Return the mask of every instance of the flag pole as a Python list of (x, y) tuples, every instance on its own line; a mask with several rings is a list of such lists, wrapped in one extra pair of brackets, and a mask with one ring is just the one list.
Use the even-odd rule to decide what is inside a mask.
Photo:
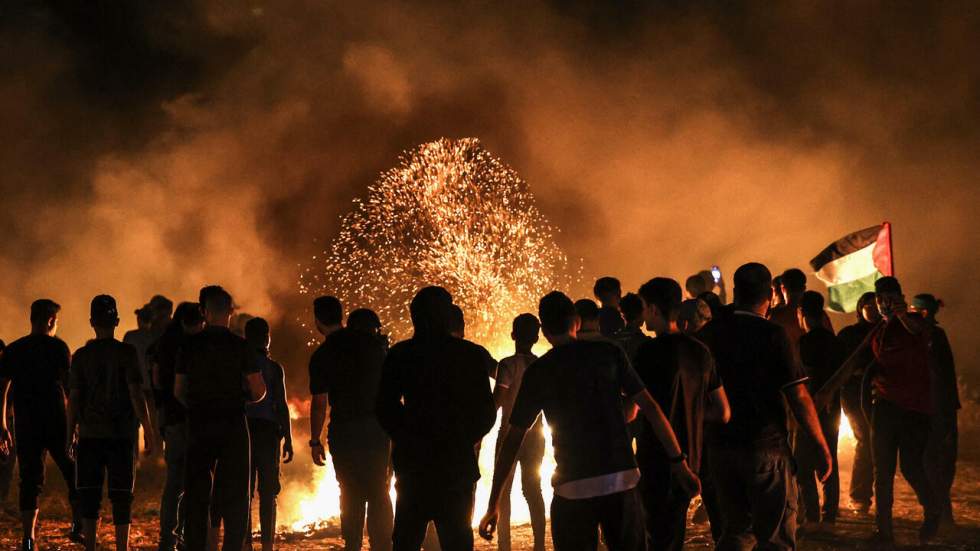
[(894, 247), (893, 246), (892, 230), (890, 222), (886, 221), (882, 223), (887, 230), (888, 239), (889, 259), (889, 267), (891, 272), (890, 276), (895, 277)]

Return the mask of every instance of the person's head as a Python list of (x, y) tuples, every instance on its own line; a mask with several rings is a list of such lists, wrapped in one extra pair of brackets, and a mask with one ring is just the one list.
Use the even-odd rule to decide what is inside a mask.
[(246, 322), (244, 326), (244, 336), (249, 345), (256, 350), (263, 351), (268, 351), (271, 343), (271, 338), (270, 327), (267, 321), (260, 317), (253, 317)]
[(712, 318), (716, 317), (720, 315), (723, 307), (720, 297), (712, 291), (707, 291), (696, 297), (707, 305), (711, 313)]
[(683, 333), (688, 335), (692, 335), (696, 333), (708, 323), (712, 318), (712, 313), (710, 308), (704, 300), (698, 298), (696, 299), (689, 299), (682, 302), (678, 310), (677, 325), (678, 329)]
[(119, 324), (119, 319), (116, 301), (112, 296), (103, 294), (95, 296), (91, 301), (90, 306), (90, 324), (96, 332), (98, 334), (102, 332), (112, 332)]
[(594, 284), (593, 291), (595, 298), (599, 300), (603, 307), (614, 307), (618, 308), (622, 294), (620, 281), (616, 278), (608, 276), (598, 278)]
[(802, 295), (806, 289), (806, 276), (802, 270), (795, 268), (790, 268), (783, 272), (781, 276), (781, 287), (785, 303), (791, 303), (798, 302)]
[(61, 309), (60, 305), (49, 299), (38, 299), (32, 303), (30, 313), (30, 318), (33, 334), (45, 334), (51, 336), (56, 334), (58, 326), (58, 317)]
[(889, 319), (901, 309), (905, 307), (904, 297), (901, 286), (898, 280), (891, 276), (885, 276), (875, 281), (875, 291), (876, 303), (881, 314), (885, 319)]
[(768, 309), (771, 296), (771, 288), (772, 276), (768, 268), (764, 264), (752, 262), (744, 264), (737, 269), (733, 277), (734, 287), (734, 300), (737, 307), (763, 315)]
[(875, 293), (870, 291), (864, 293), (858, 300), (856, 310), (857, 317), (859, 322), (875, 324), (881, 320), (881, 315), (877, 307)]
[(540, 320), (542, 332), (548, 341), (554, 344), (570, 338), (574, 339), (580, 326), (580, 321), (574, 304), (569, 297), (559, 291), (553, 291), (539, 300), (538, 316)]
[(340, 328), (343, 317), (343, 309), (340, 300), (332, 296), (319, 296), (313, 302), (313, 310), (316, 328), (319, 333), (325, 336)]
[(677, 281), (669, 278), (658, 277), (650, 280), (642, 285), (639, 290), (639, 294), (644, 302), (644, 319), (647, 330), (663, 335), (672, 331), (678, 315), (678, 310), (682, 300), (682, 291)]
[(785, 304), (785, 302), (782, 290), (782, 275), (773, 276), (771, 287), (772, 291), (771, 298), (771, 307), (775, 308), (776, 307)]
[(919, 294), (914, 297), (910, 308), (924, 317), (923, 318), (932, 323), (937, 323), (936, 316), (940, 310), (944, 305), (943, 301), (930, 294)]
[(136, 309), (134, 313), (136, 317), (138, 329), (144, 330), (150, 328), (154, 319), (152, 307), (151, 309), (148, 303), (140, 308)]
[(620, 303), (620, 310), (627, 325), (631, 327), (637, 328), (641, 327), (644, 321), (643, 316), (644, 305), (641, 297), (635, 293), (628, 293), (622, 299)]
[(598, 305), (590, 299), (580, 299), (574, 303), (575, 310), (580, 320), (580, 331), (585, 332), (598, 332), (600, 329), (599, 325), (600, 311)]
[(524, 313), (519, 315), (513, 320), (511, 337), (519, 350), (529, 350), (539, 339), (540, 323), (537, 317), (529, 313)]
[(685, 282), (685, 288), (690, 298), (695, 298), (703, 293), (711, 290), (701, 273), (697, 273), (688, 277)]
[(462, 310), (457, 304), (452, 304), (449, 309), (448, 328), (450, 334), (455, 337), (460, 339), (465, 338), (465, 318)]
[(201, 306), (199, 303), (189, 302), (182, 302), (177, 307), (174, 313), (173, 322), (178, 324), (182, 332), (187, 335), (191, 335), (199, 333), (204, 329), (205, 323)]
[(410, 304), (410, 316), (412, 321), (415, 337), (420, 338), (428, 338), (449, 335), (449, 321), (451, 316), (452, 296), (445, 288), (437, 286), (428, 286), (419, 290), (413, 298)]
[(353, 310), (348, 316), (347, 321), (347, 327), (351, 330), (380, 335), (381, 327), (381, 323), (379, 317), (374, 311), (364, 308)]
[(227, 291), (219, 287), (207, 293), (206, 301), (202, 305), (204, 317), (208, 326), (222, 327), (229, 328), (234, 309), (234, 305), (232, 297)]
[(798, 320), (801, 328), (807, 332), (822, 326), (824, 311), (824, 298), (820, 293), (813, 291), (805, 291), (800, 299), (800, 303), (797, 309)]
[(148, 305), (152, 313), (151, 315), (154, 323), (170, 321), (174, 308), (173, 302), (164, 296), (162, 295), (154, 295), (151, 299)]

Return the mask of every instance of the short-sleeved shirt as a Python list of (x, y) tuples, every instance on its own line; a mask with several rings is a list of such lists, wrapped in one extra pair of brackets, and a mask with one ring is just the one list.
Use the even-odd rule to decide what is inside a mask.
[(198, 334), (187, 337), (177, 355), (176, 374), (187, 376), (187, 410), (189, 415), (206, 415), (210, 416), (243, 415), (245, 405), (245, 377), (260, 371), (253, 351), (244, 339), (232, 333), (228, 328), (212, 326)]
[(137, 329), (126, 332), (122, 340), (123, 343), (129, 344), (135, 347), (137, 351), (143, 382), (143, 389), (150, 392), (152, 378), (149, 368), (150, 364), (147, 360), (147, 352), (152, 343), (157, 339), (150, 329)]
[(11, 343), (0, 357), (0, 377), (11, 381), (11, 391), (15, 414), (19, 424), (34, 418), (65, 417), (65, 389), (67, 385), (70, 365), (70, 351), (64, 341), (55, 337), (43, 335), (29, 335)]
[[(686, 364), (694, 373), (701, 389), (701, 399), (722, 386), (710, 353), (702, 343), (689, 336), (681, 334), (667, 334), (647, 341), (639, 348), (633, 366), (648, 390), (670, 421), (681, 450), (689, 450), (687, 413), (683, 403), (683, 396), (675, 393), (684, 391), (677, 386), (679, 371), (682, 365), (678, 355), (683, 353), (693, 355), (693, 363)], [(644, 419), (644, 426), (637, 443), (637, 455), (641, 465), (652, 462), (660, 464), (666, 461), (667, 455), (648, 422)], [(694, 412), (699, 415), (703, 416), (703, 412)], [(689, 457), (694, 465), (695, 458)]]
[(374, 417), (376, 399), (387, 349), (384, 339), (366, 332), (345, 328), (329, 334), (311, 357), (309, 366), (310, 390), (311, 395), (327, 394), (330, 406), (330, 426)]
[(621, 348), (611, 343), (575, 340), (552, 349), (530, 365), (524, 376), (510, 419), (511, 426), (530, 429), (542, 410), (551, 430), (557, 466), (552, 483), (557, 487), (569, 482), (637, 469), (625, 416), (623, 396), (632, 397), (644, 389), (643, 382), (633, 369)]
[(533, 354), (518, 353), (500, 361), (497, 368), (496, 386), (506, 389), (508, 398), (501, 406), (501, 432), (506, 432), (517, 394), (520, 388), (527, 369), (538, 357)]
[(806, 375), (794, 357), (786, 332), (781, 326), (753, 313), (725, 309), (698, 333), (699, 340), (706, 344), (714, 357), (718, 374), (724, 383), (732, 414), (731, 420), (725, 425), (709, 425), (705, 439), (712, 444), (743, 448), (750, 447), (756, 449), (785, 449), (788, 433), (783, 394), (785, 388), (808, 381)]
[(135, 439), (138, 426), (138, 420), (131, 401), (129, 385), (141, 386), (143, 379), (138, 358), (138, 352), (135, 347), (112, 338), (91, 340), (75, 353), (70, 374), (70, 389), (79, 391), (81, 399), (79, 405), (79, 438), (104, 438)]
[(877, 399), (884, 399), (905, 409), (926, 414), (933, 413), (931, 391), (930, 346), (929, 332), (917, 335), (909, 332), (898, 318), (894, 318), (876, 326), (871, 337), (871, 347), (877, 366), (872, 382)]

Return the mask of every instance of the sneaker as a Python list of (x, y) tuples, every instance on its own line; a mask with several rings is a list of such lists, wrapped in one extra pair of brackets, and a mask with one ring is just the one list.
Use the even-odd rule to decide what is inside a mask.
[(919, 531), (919, 542), (925, 544), (931, 542), (937, 537), (939, 531), (940, 521), (939, 517), (927, 517), (922, 524)]
[(851, 508), (854, 513), (860, 515), (865, 515), (869, 514), (871, 506), (871, 502), (870, 501), (866, 502), (854, 502), (851, 504)]

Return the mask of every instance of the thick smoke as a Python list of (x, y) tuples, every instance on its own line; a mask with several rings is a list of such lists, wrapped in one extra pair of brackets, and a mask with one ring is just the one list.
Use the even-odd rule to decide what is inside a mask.
[[(977, 257), (974, 212), (980, 204), (976, 178), (980, 164), (980, 66), (973, 61), (980, 34), (980, 10), (972, 3), (878, 4), (779, 3), (775, 5), (706, 7), (670, 2), (642, 8), (629, 3), (600, 8), (566, 4), (294, 2), (170, 3), (159, 12), (136, 3), (87, 2), (81, 8), (8, 6), (0, 22), (0, 161), (0, 337), (10, 340), (26, 330), (26, 305), (43, 294), (65, 304), (64, 335), (74, 348), (86, 338), (87, 299), (98, 292), (114, 293), (128, 312), (156, 292), (189, 299), (203, 283), (222, 282), (246, 310), (278, 320), (282, 329), (294, 328), (306, 300), (295, 295), (297, 273), (336, 231), (337, 218), (379, 173), (395, 164), (399, 152), (438, 137), (476, 136), (529, 182), (547, 216), (563, 229), (562, 246), (585, 262), (586, 276), (618, 274), (631, 289), (650, 275), (684, 276), (717, 262), (728, 274), (744, 260), (761, 260), (776, 269), (801, 265), (839, 235), (886, 220), (894, 223), (897, 270), (910, 293), (932, 291), (948, 302), (943, 318), (965, 371), (976, 366)], [(296, 368), (305, 356), (299, 335), (278, 344)]]

